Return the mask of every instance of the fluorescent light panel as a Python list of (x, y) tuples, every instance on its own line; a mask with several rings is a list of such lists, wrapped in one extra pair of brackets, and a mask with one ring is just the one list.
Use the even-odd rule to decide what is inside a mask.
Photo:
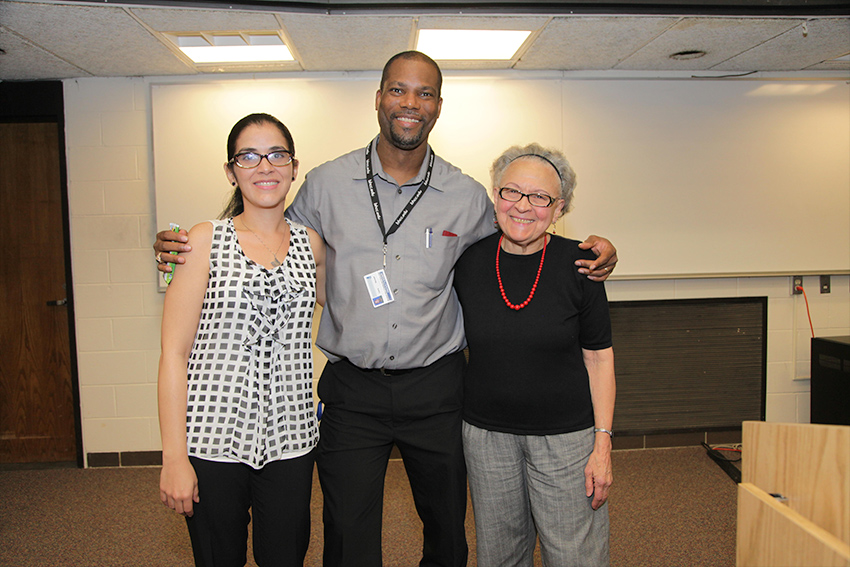
[(417, 49), (436, 60), (509, 60), (513, 58), (520, 47), (530, 34), (530, 31), (514, 30), (471, 30), (421, 29), (418, 34)]
[(260, 62), (293, 61), (294, 59), (290, 51), (277, 34), (268, 34), (246, 35), (232, 33), (201, 36), (177, 36), (176, 43), (181, 50), (196, 63), (241, 63)]

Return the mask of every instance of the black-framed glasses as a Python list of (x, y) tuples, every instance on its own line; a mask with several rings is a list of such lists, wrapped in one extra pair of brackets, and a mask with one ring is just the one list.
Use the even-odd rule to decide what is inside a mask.
[(291, 163), (294, 157), (288, 150), (278, 150), (265, 154), (261, 154), (254, 152), (242, 152), (237, 154), (231, 159), (229, 163), (234, 163), (241, 168), (248, 169), (252, 169), (259, 166), (263, 158), (266, 158), (271, 165), (277, 167), (282, 167)]
[(516, 189), (507, 187), (504, 187), (499, 190), (500, 197), (506, 201), (513, 202), (519, 202), (524, 196), (533, 207), (545, 208), (549, 207), (558, 200), (558, 199), (544, 193), (538, 193), (526, 194)]

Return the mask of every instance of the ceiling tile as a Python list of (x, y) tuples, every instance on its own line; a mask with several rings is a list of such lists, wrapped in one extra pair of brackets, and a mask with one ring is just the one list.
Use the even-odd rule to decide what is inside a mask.
[[(618, 64), (615, 69), (630, 70), (702, 70), (709, 69), (716, 65), (777, 36), (798, 24), (800, 20), (784, 19), (738, 19), (716, 18), (685, 18)], [(688, 50), (704, 50), (707, 54), (699, 59), (685, 60), (670, 59), (669, 55)]]
[(546, 25), (551, 18), (546, 16), (437, 16), (430, 15), (418, 17), (418, 29), (463, 29), (474, 30), (487, 29), (510, 30), (522, 30), (535, 31)]
[[(459, 14), (457, 9), (450, 15), (422, 14), (410, 10), (408, 14), (287, 13), (271, 7), (267, 10), (234, 10), (223, 3), (220, 7), (189, 8), (154, 0), (146, 7), (142, 0), (132, 5), (95, 2), (70, 3), (65, 0), (0, 0), (0, 47), (7, 53), (0, 56), (0, 80), (54, 79), (80, 77), (191, 75), (201, 72), (256, 73), (287, 71), (379, 71), (390, 56), (413, 47), (417, 27), (460, 29), (528, 29), (534, 32), (517, 62), (440, 62), (443, 69), (502, 69), (535, 70), (720, 71), (834, 71), (845, 76), (850, 70), (850, 62), (829, 61), (850, 51), (850, 17), (829, 16), (807, 20), (808, 36), (803, 37), (800, 17), (708, 17), (539, 14)], [(160, 40), (160, 33), (270, 30), (280, 28), (298, 62), (231, 67), (196, 67)], [(672, 52), (700, 48), (708, 53), (702, 59), (680, 62), (667, 58)]]
[(131, 12), (142, 21), (153, 29), (160, 32), (233, 31), (276, 30), (280, 27), (273, 13), (256, 11), (221, 10), (168, 9), (130, 8)]
[(3, 25), (18, 34), (25, 37), (43, 49), (58, 56), (85, 71), (72, 76), (81, 76), (88, 73), (98, 76), (127, 76), (169, 74), (193, 74), (194, 70), (186, 65), (147, 30), (141, 26), (122, 8), (14, 2), (4, 2)]
[(360, 16), (356, 15), (338, 16), (303, 14), (279, 14), (305, 71), (349, 71), (382, 69), (385, 63), (393, 54), (410, 49), (414, 18), (403, 16)]
[[(24, 40), (0, 26), (0, 45), (7, 53), (0, 55), (0, 80), (34, 80), (89, 76), (89, 74), (48, 52)], [(0, 21), (6, 20), (0, 17)]]
[(830, 18), (806, 21), (808, 32), (805, 36), (802, 24), (795, 26), (784, 33), (714, 67), (719, 70), (739, 70), (780, 71), (791, 69), (805, 69), (832, 58), (838, 57), (850, 52), (850, 18)]
[(850, 72), (850, 61), (825, 61), (825, 62), (815, 65), (809, 66), (806, 70), (840, 71)]
[(679, 18), (665, 17), (556, 17), (546, 27), (528, 51), (522, 57), (514, 68), (519, 69), (601, 70), (612, 69), (621, 61), (645, 45), (665, 30), (677, 22)]

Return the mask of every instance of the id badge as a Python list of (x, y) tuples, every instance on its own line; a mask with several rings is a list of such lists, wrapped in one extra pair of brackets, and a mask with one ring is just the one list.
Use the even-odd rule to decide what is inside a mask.
[(390, 288), (384, 268), (364, 276), (365, 283), (374, 309), (394, 301), (394, 297)]

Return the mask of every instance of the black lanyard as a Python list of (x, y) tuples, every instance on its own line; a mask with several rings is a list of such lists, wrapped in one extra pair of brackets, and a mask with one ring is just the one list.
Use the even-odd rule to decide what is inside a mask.
[(386, 268), (386, 257), (388, 237), (398, 230), (398, 229), (419, 201), (421, 197), (428, 188), (435, 158), (435, 153), (429, 148), (430, 152), (428, 167), (422, 183), (387, 231), (385, 228), (382, 211), (374, 180), (373, 170), (371, 156), (371, 143), (365, 147), (366, 157), (366, 178), (375, 216), (383, 238), (383, 267)]

